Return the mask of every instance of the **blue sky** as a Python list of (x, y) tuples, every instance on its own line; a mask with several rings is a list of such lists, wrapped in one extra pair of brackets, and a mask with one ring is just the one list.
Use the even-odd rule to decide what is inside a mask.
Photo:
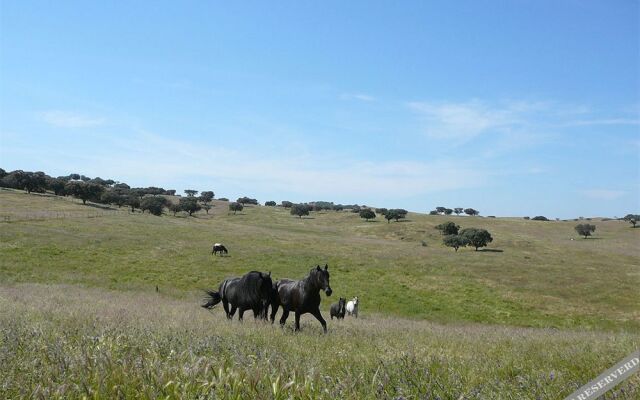
[(484, 215), (569, 217), (586, 216), (615, 216), (640, 212), (640, 11), (638, 1), (476, 1), (442, 2), (407, 1), (263, 2), (52, 2), (4, 1), (0, 3), (0, 168), (38, 170), (54, 175), (78, 173), (123, 181), (133, 186), (160, 186), (170, 189), (213, 190), (217, 196), (299, 201), (323, 200), (428, 211), (438, 206), (475, 207)]

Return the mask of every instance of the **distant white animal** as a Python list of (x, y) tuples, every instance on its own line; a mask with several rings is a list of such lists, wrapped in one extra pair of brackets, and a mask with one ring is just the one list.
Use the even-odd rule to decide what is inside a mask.
[(356, 297), (348, 302), (346, 306), (346, 311), (348, 315), (352, 315), (357, 318), (358, 316), (358, 309), (359, 301), (357, 295)]

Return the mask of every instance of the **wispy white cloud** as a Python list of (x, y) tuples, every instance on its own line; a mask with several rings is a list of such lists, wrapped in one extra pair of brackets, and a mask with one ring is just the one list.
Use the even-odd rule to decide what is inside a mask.
[(94, 117), (72, 112), (54, 110), (46, 111), (39, 113), (40, 119), (46, 123), (52, 126), (64, 128), (83, 128), (101, 125), (105, 122), (105, 118)]
[(119, 149), (93, 158), (92, 165), (97, 168), (108, 168), (110, 175), (134, 181), (157, 182), (158, 170), (158, 160), (162, 160), (162, 177), (168, 181), (186, 181), (194, 178), (198, 182), (224, 183), (224, 187), (250, 188), (257, 192), (268, 192), (291, 193), (302, 199), (322, 198), (334, 193), (347, 198), (379, 198), (393, 194), (400, 197), (409, 197), (427, 193), (483, 186), (490, 178), (491, 172), (476, 165), (467, 165), (461, 161), (450, 162), (445, 160), (428, 162), (418, 161), (404, 161), (370, 162), (347, 159), (333, 159), (329, 163), (323, 155), (304, 153), (289, 155), (252, 152), (246, 149), (241, 151), (228, 147), (199, 145), (144, 132), (116, 144)]
[(343, 93), (340, 95), (340, 99), (345, 100), (357, 100), (365, 102), (372, 102), (377, 100), (376, 97), (369, 95), (361, 93)]
[(614, 200), (619, 198), (625, 195), (626, 191), (619, 190), (599, 189), (592, 189), (588, 190), (581, 191), (583, 195), (589, 198), (599, 200)]
[(581, 126), (604, 125), (640, 125), (640, 119), (624, 118), (611, 118), (607, 119), (599, 119), (568, 121), (564, 126)]
[(505, 107), (494, 107), (477, 100), (467, 102), (458, 103), (448, 102), (437, 103), (429, 102), (411, 102), (406, 105), (417, 114), (424, 124), (425, 133), (431, 138), (451, 140), (460, 143), (469, 141), (482, 134), (489, 132), (502, 132), (510, 130), (515, 126), (527, 122), (522, 116), (540, 106), (521, 102), (509, 104)]

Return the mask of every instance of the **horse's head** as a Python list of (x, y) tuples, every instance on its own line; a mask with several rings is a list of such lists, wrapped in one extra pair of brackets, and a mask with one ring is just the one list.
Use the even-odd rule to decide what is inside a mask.
[(357, 296), (352, 300), (354, 304), (354, 305), (358, 305), (359, 301)]
[(332, 292), (329, 281), (330, 275), (328, 269), (328, 265), (326, 264), (323, 270), (319, 265), (315, 268), (311, 270), (311, 275), (315, 277), (316, 283), (320, 289), (324, 290), (327, 296), (331, 296)]
[(344, 312), (346, 304), (346, 299), (341, 297), (339, 299), (339, 310), (340, 312)]

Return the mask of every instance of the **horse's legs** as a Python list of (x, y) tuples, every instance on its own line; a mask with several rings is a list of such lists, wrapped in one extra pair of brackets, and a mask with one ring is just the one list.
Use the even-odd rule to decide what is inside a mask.
[(322, 316), (320, 311), (319, 308), (312, 312), (312, 314), (321, 324), (325, 334), (327, 331), (327, 325), (325, 320)]
[(272, 309), (270, 319), (272, 324), (274, 323), (275, 319), (275, 317), (277, 313), (279, 306), (279, 305), (274, 303), (271, 305)]
[(232, 319), (236, 311), (237, 307), (234, 305), (232, 305), (231, 308), (229, 315), (229, 319)]
[(300, 329), (300, 318), (301, 314), (300, 312), (296, 310), (295, 313), (295, 331), (299, 331)]
[(243, 308), (239, 308), (239, 316), (238, 320), (241, 321), (243, 320), (243, 315), (246, 310)]
[(229, 304), (227, 300), (225, 299), (223, 299), (223, 307), (226, 314), (226, 316), (229, 320), (231, 317), (229, 311)]
[(288, 317), (289, 313), (289, 311), (283, 308), (283, 313), (280, 320), (280, 325), (284, 325)]

